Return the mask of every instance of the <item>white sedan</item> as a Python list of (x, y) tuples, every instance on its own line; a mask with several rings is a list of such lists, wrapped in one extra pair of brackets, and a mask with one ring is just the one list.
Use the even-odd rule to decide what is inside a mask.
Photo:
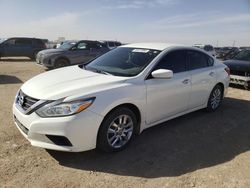
[(229, 69), (207, 53), (197, 48), (159, 43), (140, 43), (121, 46), (93, 60), (87, 64), (68, 67), (46, 72), (34, 77), (22, 85), (16, 96), (13, 106), (15, 124), (25, 138), (29, 140), (32, 145), (49, 149), (65, 151), (84, 151), (96, 148), (109, 152), (124, 149), (135, 135), (140, 133), (145, 129), (171, 119), (193, 111), (205, 108), (209, 111), (215, 111), (221, 104), (223, 98), (226, 94), (229, 82)]

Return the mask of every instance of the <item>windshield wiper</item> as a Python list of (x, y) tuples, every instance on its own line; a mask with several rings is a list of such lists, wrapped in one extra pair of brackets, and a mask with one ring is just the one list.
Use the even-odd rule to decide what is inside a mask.
[(89, 70), (94, 72), (103, 74), (108, 75), (113, 75), (105, 71), (94, 68), (86, 69), (86, 68), (84, 69)]

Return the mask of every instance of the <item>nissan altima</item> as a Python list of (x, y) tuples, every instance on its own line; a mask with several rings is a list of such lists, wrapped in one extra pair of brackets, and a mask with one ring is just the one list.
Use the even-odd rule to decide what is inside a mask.
[(133, 138), (145, 129), (171, 119), (193, 111), (205, 108), (210, 112), (217, 110), (221, 105), (223, 98), (226, 94), (229, 82), (229, 70), (227, 66), (221, 63), (205, 52), (197, 48), (171, 44), (157, 43), (140, 43), (121, 46), (99, 57), (84, 65), (77, 65), (46, 72), (34, 77), (23, 84), (17, 94), (13, 106), (14, 121), (20, 132), (30, 141), (32, 145), (49, 149), (74, 152), (90, 150), (96, 147), (107, 152), (119, 151), (127, 147)]

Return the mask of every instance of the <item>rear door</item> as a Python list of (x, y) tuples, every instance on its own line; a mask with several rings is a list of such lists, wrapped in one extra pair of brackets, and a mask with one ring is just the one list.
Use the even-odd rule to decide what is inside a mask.
[(199, 107), (206, 104), (209, 97), (210, 93), (216, 82), (216, 71), (214, 65), (213, 67), (214, 62), (213, 58), (210, 57), (206, 54), (199, 51), (193, 50), (188, 50), (187, 53), (188, 65), (188, 69), (191, 75), (191, 81), (192, 83), (191, 88), (191, 93), (189, 103), (189, 108), (191, 109)]
[(104, 53), (103, 49), (104, 50), (101, 43), (97, 42), (92, 42), (88, 45), (90, 46), (89, 61), (90, 60), (98, 56), (99, 56)]
[(30, 39), (20, 38), (19, 40), (19, 38), (15, 40), (15, 44), (16, 54), (18, 56), (32, 56), (33, 54), (32, 55), (33, 51), (32, 42)]

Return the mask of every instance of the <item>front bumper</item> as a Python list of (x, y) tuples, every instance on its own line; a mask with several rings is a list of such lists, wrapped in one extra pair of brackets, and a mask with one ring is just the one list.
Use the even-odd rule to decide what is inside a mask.
[(44, 55), (38, 55), (36, 59), (36, 63), (42, 65), (43, 65), (48, 68), (50, 68), (54, 67), (54, 59), (53, 59), (46, 57), (45, 59)]
[(248, 85), (250, 82), (250, 76), (242, 76), (234, 75), (230, 75), (230, 83), (234, 84), (243, 85)]
[[(78, 114), (71, 116), (64, 117), (46, 118), (42, 118), (34, 112), (30, 115), (26, 115), (19, 111), (15, 104), (13, 104), (13, 110), (14, 120), (17, 127), (24, 137), (31, 142), (31, 145), (48, 149), (73, 152), (85, 151), (93, 149), (96, 147), (96, 143), (98, 131), (100, 125), (102, 121), (103, 117), (92, 112), (87, 109)], [(60, 145), (52, 139), (51, 140), (50, 136), (65, 138), (71, 143), (67, 145)]]

